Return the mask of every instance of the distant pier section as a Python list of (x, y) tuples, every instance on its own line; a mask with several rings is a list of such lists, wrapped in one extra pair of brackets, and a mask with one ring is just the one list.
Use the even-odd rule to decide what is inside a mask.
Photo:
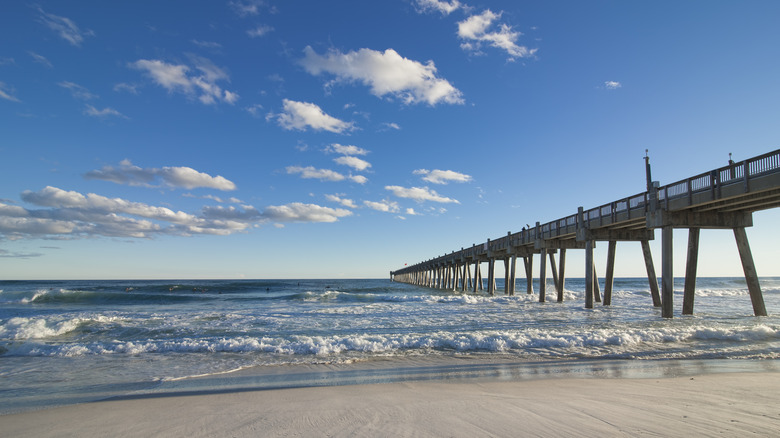
[[(484, 289), (492, 296), (495, 292), (495, 263), (503, 262), (505, 270), (504, 294), (515, 294), (517, 260), (521, 259), (525, 273), (527, 294), (533, 293), (533, 263), (535, 254), (539, 254), (539, 302), (546, 301), (547, 259), (549, 261), (558, 301), (563, 301), (566, 250), (585, 249), (585, 308), (593, 308), (594, 302), (611, 305), (616, 245), (617, 241), (635, 241), (641, 243), (653, 304), (661, 309), (663, 318), (673, 317), (673, 229), (688, 229), (688, 244), (682, 314), (693, 314), (700, 229), (730, 229), (734, 233), (755, 316), (763, 316), (767, 314), (745, 228), (753, 225), (752, 212), (780, 207), (780, 149), (739, 162), (729, 161), (728, 165), (663, 186), (652, 180), (649, 159), (646, 155), (647, 191), (587, 210), (580, 207), (576, 214), (535, 226), (444, 255), (390, 272), (391, 280), (427, 287), (457, 291), (479, 291)], [(599, 288), (593, 256), (593, 250), (597, 241), (607, 242), (608, 246), (603, 298)], [(661, 285), (660, 290), (649, 244), (657, 229), (661, 229)], [(487, 263), (487, 285), (485, 289), (481, 265)]]

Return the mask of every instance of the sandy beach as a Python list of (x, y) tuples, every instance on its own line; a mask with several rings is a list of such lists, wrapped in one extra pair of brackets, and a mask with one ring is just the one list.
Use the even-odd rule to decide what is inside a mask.
[(94, 437), (117, 436), (140, 437), (157, 436), (220, 437), (291, 436), (543, 436), (774, 436), (780, 428), (780, 373), (756, 372), (752, 373), (723, 373), (669, 378), (601, 379), (558, 378), (516, 381), (431, 381), (280, 389), (250, 390), (239, 388), (138, 395), (122, 399), (75, 405), (46, 410), (0, 416), (0, 428), (7, 437)]

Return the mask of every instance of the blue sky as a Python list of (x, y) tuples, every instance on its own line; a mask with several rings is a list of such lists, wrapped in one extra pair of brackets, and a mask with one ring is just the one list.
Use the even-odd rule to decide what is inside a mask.
[[(280, 278), (387, 277), (389, 271), (502, 235), (538, 221), (542, 223), (644, 191), (644, 151), (649, 148), (654, 178), (664, 184), (725, 165), (731, 152), (737, 161), (777, 149), (780, 142), (780, 3), (773, 1), (589, 1), (477, 2), (406, 0), (318, 2), (307, 1), (239, 0), (231, 1), (73, 1), (3, 2), (0, 13), (0, 278)], [(699, 275), (742, 275), (733, 237), (729, 231), (704, 231)], [(755, 226), (748, 231), (760, 275), (780, 275), (776, 211), (755, 213)], [(644, 276), (639, 244), (618, 245), (618, 276)], [(675, 271), (684, 274), (686, 232), (675, 232)], [(566, 271), (573, 276), (583, 275), (582, 254), (569, 252)], [(596, 260), (601, 264), (606, 245), (599, 245)]]

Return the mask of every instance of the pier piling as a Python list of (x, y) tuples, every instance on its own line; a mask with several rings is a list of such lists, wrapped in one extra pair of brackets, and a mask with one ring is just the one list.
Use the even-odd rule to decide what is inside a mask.
[[(616, 247), (618, 241), (640, 242), (653, 306), (660, 307), (662, 318), (672, 318), (674, 313), (673, 236), (675, 228), (689, 230), (682, 315), (693, 314), (700, 233), (701, 229), (732, 229), (734, 234), (755, 316), (763, 316), (767, 313), (745, 228), (753, 225), (752, 212), (780, 207), (780, 149), (736, 163), (730, 160), (728, 166), (706, 172), (663, 186), (651, 178), (649, 156), (644, 156), (646, 171), (646, 191), (587, 210), (580, 206), (575, 214), (543, 224), (536, 222), (534, 228), (526, 224), (521, 231), (493, 240), (391, 272), (391, 280), (427, 287), (477, 293), (485, 289), (481, 269), (481, 263), (488, 263), (487, 293), (494, 296), (496, 287), (495, 262), (502, 259), (504, 266), (504, 293), (511, 296), (515, 294), (517, 257), (522, 258), (526, 281), (526, 293), (533, 294), (533, 273), (534, 255), (539, 253), (539, 302), (545, 302), (548, 257), (559, 303), (564, 299), (566, 249), (585, 249), (585, 307), (590, 308), (601, 299), (593, 252), (597, 241), (608, 242), (603, 305), (612, 305)], [(661, 285), (660, 289), (649, 243), (656, 229), (661, 229)], [(557, 268), (555, 257), (556, 251), (560, 251)], [(472, 277), (471, 264), (475, 267)]]

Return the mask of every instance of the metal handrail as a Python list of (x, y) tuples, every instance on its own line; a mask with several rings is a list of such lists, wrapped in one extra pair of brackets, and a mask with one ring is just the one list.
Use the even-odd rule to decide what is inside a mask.
[[(718, 186), (747, 182), (753, 178), (780, 170), (780, 149), (735, 163), (659, 187), (657, 191), (658, 200), (666, 202), (699, 193), (712, 190)], [(577, 213), (532, 228), (477, 245), (404, 268), (394, 272), (401, 273), (426, 266), (430, 267), (450, 261), (455, 257), (473, 258), (491, 251), (496, 251), (513, 247), (532, 244), (541, 237), (551, 239), (569, 233), (568, 227), (577, 225)], [(593, 208), (584, 211), (584, 220), (588, 225), (595, 221), (602, 225), (605, 218), (609, 218), (611, 224), (613, 219), (612, 215), (628, 211), (630, 216), (631, 211), (648, 209), (650, 196), (648, 191)], [(514, 243), (520, 242), (519, 246)]]

